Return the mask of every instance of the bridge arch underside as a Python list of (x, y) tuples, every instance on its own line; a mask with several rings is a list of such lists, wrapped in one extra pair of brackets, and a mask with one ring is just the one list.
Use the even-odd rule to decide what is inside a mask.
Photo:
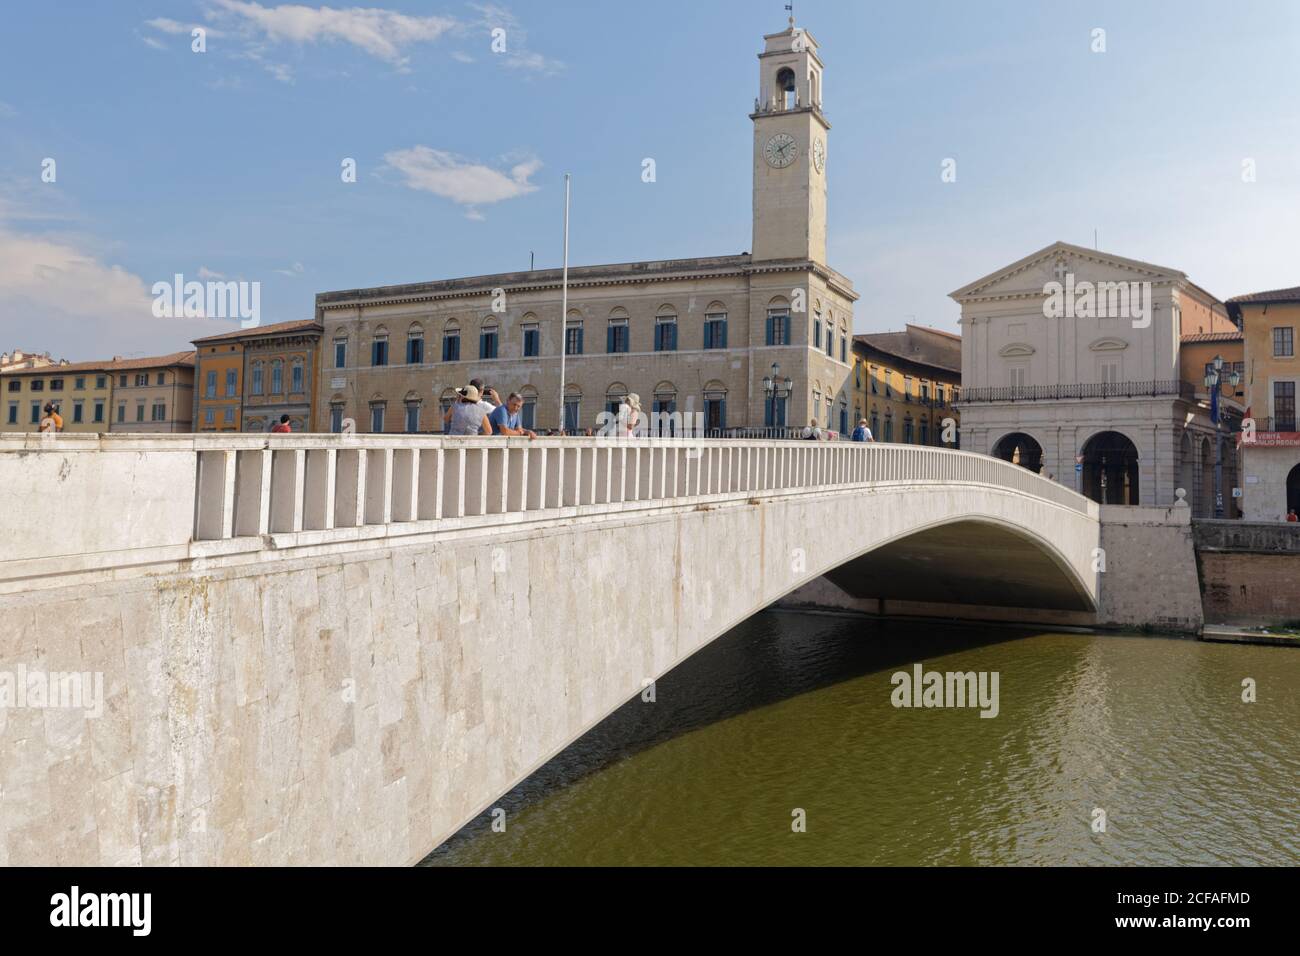
[(977, 517), (950, 521), (899, 537), (846, 562), (828, 572), (824, 577), (852, 598), (863, 600), (891, 600), (924, 603), (1089, 612), (1096, 610), (1096, 603), (1069, 564), (1051, 544), (1021, 529)]

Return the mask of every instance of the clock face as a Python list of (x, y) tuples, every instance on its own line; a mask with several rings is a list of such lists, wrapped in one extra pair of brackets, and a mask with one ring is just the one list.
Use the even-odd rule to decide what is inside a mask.
[(797, 157), (797, 144), (793, 137), (786, 133), (777, 133), (770, 138), (765, 145), (763, 152), (764, 158), (769, 165), (775, 168), (784, 168), (790, 166)]
[(819, 137), (814, 143), (813, 150), (813, 159), (815, 168), (819, 173), (824, 170), (826, 158), (826, 151), (824, 143)]

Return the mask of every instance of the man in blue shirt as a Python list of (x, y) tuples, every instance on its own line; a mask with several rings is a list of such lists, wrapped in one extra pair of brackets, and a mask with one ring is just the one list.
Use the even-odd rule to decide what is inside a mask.
[(493, 434), (499, 436), (536, 438), (535, 432), (521, 427), (521, 415), (523, 400), (519, 394), (511, 393), (504, 404), (497, 407), (488, 417), (493, 430)]

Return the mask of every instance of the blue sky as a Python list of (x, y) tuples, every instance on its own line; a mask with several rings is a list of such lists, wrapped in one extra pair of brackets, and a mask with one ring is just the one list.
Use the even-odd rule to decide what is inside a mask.
[[(232, 321), (152, 317), (150, 287), (175, 275), (260, 281), (262, 324), (311, 317), (315, 292), (521, 269), (559, 265), (564, 171), (574, 173), (572, 260), (575, 264), (737, 253), (750, 248), (750, 120), (762, 34), (784, 28), (783, 4), (733, 0), (479, 4), (377, 0), (372, 8), (223, 0), (116, 0), (112, 3), (20, 1), (8, 5), (0, 47), (0, 348), (48, 349), (73, 360), (180, 350), (194, 336), (233, 329)], [(831, 264), (857, 283), (856, 331), (894, 329), (909, 320), (955, 330), (958, 311), (946, 293), (1059, 238), (1100, 249), (1181, 269), (1219, 297), (1300, 284), (1300, 11), (1296, 2), (951, 3), (802, 0), (797, 18), (823, 45), (829, 160)], [(191, 52), (193, 25), (207, 29), (206, 53)], [(657, 182), (641, 182), (642, 159), (656, 159)], [(356, 159), (357, 182), (341, 182), (342, 159)], [(957, 160), (957, 182), (940, 181), (944, 159)], [(56, 182), (41, 182), (43, 159), (55, 159)], [(491, 50), (495, 28), (505, 29), (505, 53)], [(1105, 29), (1105, 53), (1092, 52), (1095, 28)], [(1255, 182), (1242, 182), (1245, 160), (1254, 161)]]

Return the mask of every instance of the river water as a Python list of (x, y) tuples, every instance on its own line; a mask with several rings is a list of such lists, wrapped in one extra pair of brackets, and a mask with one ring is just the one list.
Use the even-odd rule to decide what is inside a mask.
[[(500, 800), (506, 829), (496, 833), (486, 813), (425, 859), (422, 865), (681, 865), (1300, 864), (1300, 650), (1145, 637), (1054, 633), (1002, 626), (959, 626), (768, 611), (743, 624), (658, 681), (653, 704), (634, 699)], [(912, 674), (915, 663), (930, 671), (998, 674), (998, 716), (984, 719), (976, 708), (893, 707), (895, 672)], [(1255, 681), (1257, 701), (1242, 702), (1245, 679)], [(804, 832), (793, 832), (801, 810)]]

